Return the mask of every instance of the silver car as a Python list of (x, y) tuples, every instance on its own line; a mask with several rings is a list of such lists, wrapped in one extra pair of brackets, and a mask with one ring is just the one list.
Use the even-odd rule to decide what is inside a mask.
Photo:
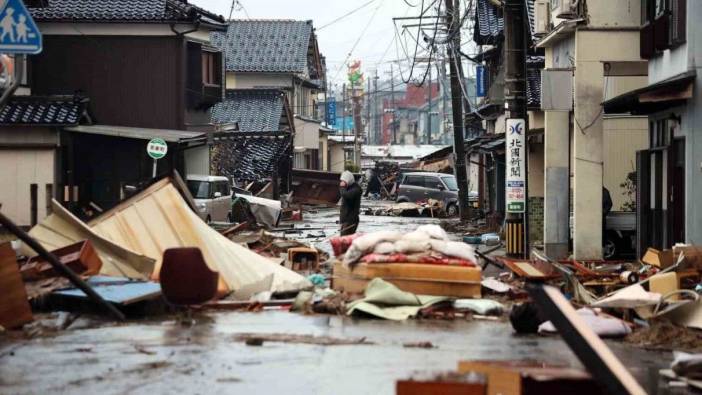
[(401, 179), (398, 189), (396, 202), (418, 202), (433, 199), (442, 201), (448, 216), (456, 216), (459, 212), (458, 203), (458, 189), (456, 179), (454, 175), (439, 173), (435, 173), (414, 172), (412, 173), (405, 173)]
[(232, 192), (229, 180), (225, 177), (218, 176), (198, 175), (188, 175), (186, 180), (188, 188), (193, 197), (201, 218), (208, 223), (213, 222), (232, 222), (231, 214)]

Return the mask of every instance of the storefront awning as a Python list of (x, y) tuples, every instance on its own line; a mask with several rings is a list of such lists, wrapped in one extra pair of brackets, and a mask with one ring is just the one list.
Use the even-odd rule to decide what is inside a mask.
[(66, 128), (64, 129), (71, 132), (102, 135), (126, 138), (148, 140), (155, 138), (160, 138), (169, 143), (184, 143), (196, 141), (202, 141), (206, 140), (206, 134), (201, 132), (163, 129), (137, 128), (131, 127), (100, 125), (80, 125)]
[(692, 70), (677, 75), (659, 82), (621, 95), (602, 103), (605, 114), (615, 114), (630, 113), (636, 115), (646, 115), (684, 104), (686, 100), (692, 97), (694, 82), (696, 78), (696, 71)]

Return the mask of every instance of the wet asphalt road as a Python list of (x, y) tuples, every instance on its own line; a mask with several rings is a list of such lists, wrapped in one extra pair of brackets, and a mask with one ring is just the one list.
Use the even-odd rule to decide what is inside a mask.
[[(580, 367), (578, 360), (558, 337), (514, 336), (509, 323), (481, 321), (419, 321), (395, 322), (322, 316), (305, 316), (293, 313), (268, 311), (259, 313), (219, 313), (203, 318), (193, 327), (184, 327), (174, 322), (136, 323), (90, 329), (66, 331), (55, 337), (0, 344), (0, 394), (44, 394), (48, 393), (103, 394), (394, 394), (395, 380), (409, 377), (415, 372), (437, 372), (454, 370), (461, 359), (529, 360)], [(669, 353), (647, 352), (614, 342), (609, 345), (651, 393), (655, 393), (658, 369), (666, 366), (672, 357)], [(270, 333), (304, 334), (342, 338), (364, 338), (376, 344), (329, 346), (265, 342), (262, 347), (248, 346), (233, 337), (237, 333)], [(432, 349), (404, 348), (403, 342), (431, 341), (437, 348)]]
[[(195, 327), (184, 327), (174, 321), (135, 322), (98, 328), (63, 331), (52, 337), (41, 337), (30, 340), (10, 341), (0, 336), (0, 394), (42, 394), (49, 393), (92, 394), (332, 394), (394, 394), (396, 380), (409, 377), (416, 372), (455, 370), (459, 360), (532, 360), (546, 363), (580, 367), (578, 360), (559, 337), (515, 336), (508, 322), (480, 321), (417, 321), (395, 322), (316, 315), (309, 316), (279, 311), (268, 311), (257, 313), (222, 312), (200, 316)], [(667, 352), (649, 352), (618, 342), (607, 343), (650, 393), (657, 393), (658, 369), (668, 367), (673, 355)], [(238, 333), (279, 333), (366, 339), (376, 344), (332, 346), (265, 342), (262, 347), (248, 346), (233, 337)], [(440, 222), (436, 219), (362, 216), (359, 232), (391, 229), (410, 231), (420, 224)], [(320, 240), (335, 233), (338, 212), (334, 209), (324, 209), (306, 216), (304, 224), (321, 230), (310, 230)], [(434, 349), (405, 348), (402, 343), (427, 341), (435, 345)], [(316, 240), (303, 233), (297, 236), (307, 241)], [(328, 243), (321, 243), (318, 247), (328, 249)]]

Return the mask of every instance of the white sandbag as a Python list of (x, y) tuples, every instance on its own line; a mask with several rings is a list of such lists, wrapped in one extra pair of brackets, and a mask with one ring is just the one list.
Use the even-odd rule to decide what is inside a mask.
[(421, 240), (413, 240), (403, 239), (399, 240), (394, 243), (394, 248), (395, 252), (407, 254), (423, 252), (427, 252), (432, 248), (429, 242), (429, 238)]
[(354, 240), (344, 256), (343, 263), (346, 265), (350, 265), (355, 263), (364, 255), (372, 251), (376, 245), (382, 242), (393, 242), (398, 240), (402, 237), (401, 233), (393, 231), (380, 231), (367, 234), (357, 238)]
[(431, 237), (425, 232), (416, 230), (402, 236), (400, 240), (396, 241), (394, 247), (396, 252), (401, 253), (410, 253), (425, 252), (429, 251), (431, 247), (430, 243)]
[(432, 224), (427, 225), (423, 225), (418, 227), (415, 231), (423, 232), (429, 235), (431, 239), (444, 240), (449, 241), (448, 235), (445, 230), (438, 225)]
[(443, 254), (447, 256), (463, 259), (472, 262), (477, 263), (473, 247), (465, 243), (453, 241), (431, 240), (430, 244), (432, 250)]
[(373, 251), (373, 253), (377, 254), (381, 254), (385, 255), (394, 253), (395, 251), (394, 243), (392, 242), (381, 242), (376, 245)]

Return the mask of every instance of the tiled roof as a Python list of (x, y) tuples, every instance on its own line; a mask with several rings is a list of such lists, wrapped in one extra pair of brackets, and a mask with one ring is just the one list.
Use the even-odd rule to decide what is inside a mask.
[(72, 22), (76, 21), (99, 22), (190, 22), (201, 21), (218, 24), (224, 23), (224, 18), (208, 12), (187, 2), (187, 0), (48, 0), (48, 7), (29, 8), (34, 19), (39, 22)]
[(545, 58), (542, 56), (527, 56), (527, 90), (527, 106), (530, 108), (540, 108), (541, 100), (540, 102), (541, 88), (541, 70), (543, 69), (545, 62)]
[(0, 112), (0, 124), (7, 125), (51, 125), (62, 126), (77, 125), (83, 116), (87, 108), (88, 100), (82, 97), (66, 96), (50, 96), (46, 97), (32, 96), (18, 96), (12, 98)]
[[(474, 41), (479, 45), (494, 45), (503, 39), (504, 25), (503, 17), (499, 13), (497, 7), (488, 0), (478, 0), (477, 2), (474, 32)], [(534, 4), (535, 0), (524, 0), (528, 18), (529, 30), (532, 40), (534, 40), (533, 30), (535, 25), (534, 16)]]
[(212, 33), (212, 43), (226, 54), (226, 71), (245, 72), (272, 72), (305, 73), (307, 66), (307, 57), (310, 40), (313, 30), (311, 21), (275, 20), (237, 20), (231, 22), (226, 33)]
[(212, 164), (213, 174), (233, 177), (238, 180), (253, 181), (271, 177), (275, 168), (285, 157), (291, 143), (291, 136), (282, 137), (239, 137), (232, 140), (226, 140), (217, 142), (213, 151)]
[(527, 68), (527, 106), (531, 108), (540, 108), (541, 100), (541, 69), (533, 68)]
[(238, 123), (240, 132), (273, 132), (280, 131), (280, 122), (284, 107), (284, 94), (281, 90), (269, 89), (248, 89), (246, 90), (228, 90), (224, 100), (216, 104), (211, 111), (212, 123), (217, 124)]
[(502, 40), (504, 25), (503, 17), (498, 14), (498, 9), (488, 0), (479, 0), (477, 1), (473, 39), (477, 45), (493, 45)]

